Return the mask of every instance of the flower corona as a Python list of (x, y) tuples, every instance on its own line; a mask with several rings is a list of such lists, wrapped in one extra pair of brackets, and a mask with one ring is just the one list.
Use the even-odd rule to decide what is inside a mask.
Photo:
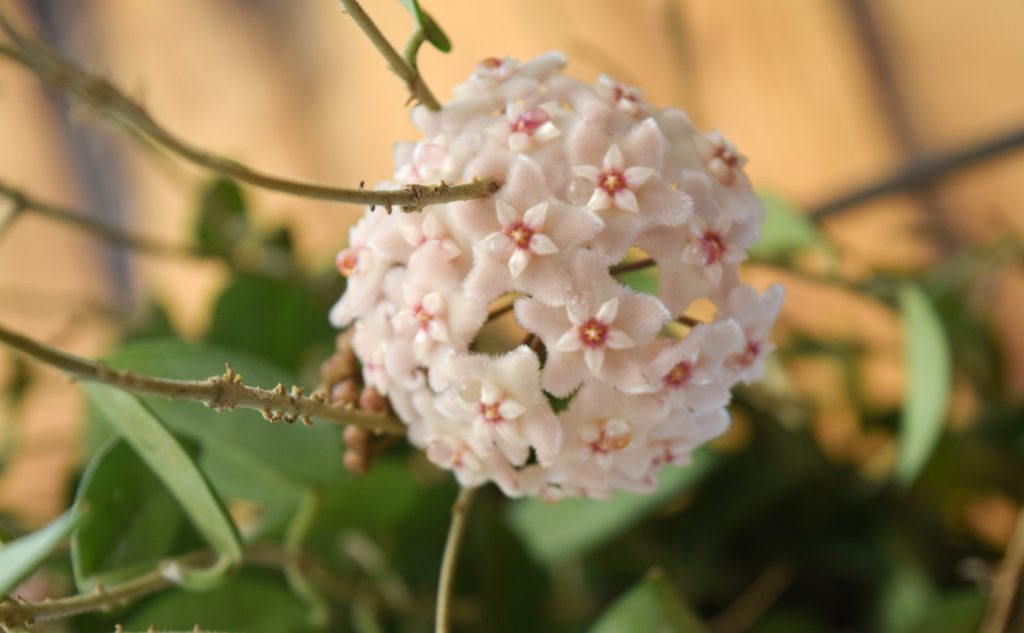
[[(397, 145), (395, 178), (380, 187), (492, 179), (502, 184), (495, 196), (426, 207), (421, 213), (391, 213), (389, 209), (369, 209), (350, 231), (350, 245), (336, 260), (348, 287), (330, 314), (335, 327), (353, 327), (352, 348), (362, 365), (364, 385), (384, 395), (431, 462), (453, 471), (463, 486), (494, 482), (509, 496), (531, 495), (553, 500), (572, 496), (607, 497), (614, 491), (651, 492), (661, 467), (686, 463), (693, 449), (727, 430), (731, 387), (758, 379), (772, 346), (767, 337), (783, 300), (777, 284), (760, 293), (742, 281), (739, 267), (759, 235), (764, 211), (741, 169), (746, 160), (718, 130), (702, 135), (680, 110), (655, 108), (644, 101), (642, 92), (605, 77), (593, 86), (563, 75), (564, 56), (550, 53), (521, 64), (510, 58), (484, 60), (440, 112), (417, 106), (412, 115), (424, 139)], [(715, 305), (715, 320), (687, 327), (677, 320), (699, 299)], [(629, 288), (620, 273), (641, 267), (647, 261), (655, 295)], [(506, 352), (490, 353), (498, 341)]]

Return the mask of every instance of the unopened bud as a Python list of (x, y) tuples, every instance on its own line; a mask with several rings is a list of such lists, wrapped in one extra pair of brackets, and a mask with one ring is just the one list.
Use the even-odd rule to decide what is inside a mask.
[(388, 405), (388, 401), (386, 397), (382, 395), (375, 389), (371, 387), (363, 390), (359, 397), (358, 403), (360, 408), (370, 412), (381, 413), (386, 412)]

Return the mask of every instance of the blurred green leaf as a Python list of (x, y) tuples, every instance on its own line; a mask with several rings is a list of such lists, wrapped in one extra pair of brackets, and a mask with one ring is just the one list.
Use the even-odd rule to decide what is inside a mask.
[(2, 525), (0, 525), (0, 545), (5, 544), (15, 539), (13, 534)]
[(812, 222), (794, 206), (781, 197), (774, 194), (761, 194), (761, 199), (766, 211), (765, 220), (762, 226), (760, 240), (749, 249), (749, 254), (753, 257), (763, 259), (777, 259), (814, 245), (827, 243), (826, 238)]
[(155, 567), (160, 560), (169, 556), (183, 523), (181, 511), (173, 499), (152, 472), (125, 441), (114, 440), (92, 458), (80, 482), (76, 497), (76, 505), (93, 509), (72, 535), (71, 556), (76, 586), (80, 592), (90, 591), (97, 583), (109, 585), (127, 580)]
[(515, 501), (511, 506), (509, 517), (513, 530), (522, 538), (528, 549), (541, 562), (552, 563), (579, 556), (617, 536), (642, 520), (655, 509), (694, 485), (710, 470), (716, 459), (714, 455), (706, 450), (696, 451), (692, 465), (680, 468), (668, 468), (661, 472), (658, 489), (650, 495), (619, 493), (609, 500), (567, 499), (557, 503), (547, 503), (534, 498)]
[(196, 235), (199, 248), (205, 251), (230, 257), (238, 244), (246, 235), (248, 231), (246, 212), (246, 204), (241, 190), (235, 182), (226, 178), (217, 178), (202, 191), (196, 229)]
[(637, 291), (642, 293), (657, 296), (660, 280), (660, 268), (656, 266), (651, 266), (646, 268), (627, 272), (617, 275), (618, 281), (624, 285)]
[(233, 349), (243, 350), (291, 371), (297, 371), (305, 354), (318, 344), (326, 348), (331, 346), (335, 334), (326, 317), (327, 306), (322, 306), (297, 284), (247, 275), (242, 275), (232, 282), (217, 300), (208, 337), (211, 342)]
[(48, 525), (34, 532), (17, 539), (4, 543), (0, 548), (0, 597), (5, 596), (41, 565), (49, 554), (66, 538), (87, 513), (73, 507)]
[(709, 630), (689, 607), (681, 601), (673, 588), (658, 569), (648, 573), (647, 577), (613, 604), (590, 629), (590, 633), (707, 633)]
[(985, 596), (980, 591), (963, 589), (942, 594), (931, 604), (924, 617), (913, 629), (913, 633), (932, 633), (938, 631), (945, 633), (974, 633), (978, 630), (985, 612), (987, 601)]
[[(343, 446), (340, 430), (330, 425), (316, 424), (311, 428), (269, 423), (255, 411), (241, 410), (219, 413), (195, 403), (168, 400), (161, 398), (143, 398), (151, 410), (175, 433), (195, 440), (206, 450), (228, 450), (245, 453), (262, 465), (288, 480), (303, 485), (334, 483), (349, 477), (340, 460)], [(295, 377), (248, 354), (209, 346), (192, 346), (176, 340), (153, 340), (135, 342), (121, 348), (107, 359), (112, 365), (163, 377), (182, 379), (194, 379), (223, 373), (225, 361), (229, 361), (248, 384), (272, 388), (279, 383), (288, 385), (297, 383)]]
[(903, 485), (909, 485), (927, 461), (942, 432), (951, 384), (951, 358), (948, 340), (939, 317), (926, 294), (917, 286), (910, 284), (903, 286), (900, 296), (900, 306), (905, 335), (905, 354), (907, 373), (907, 384), (901, 421), (899, 452), (895, 476)]
[(289, 633), (307, 631), (305, 606), (291, 594), (276, 574), (249, 571), (229, 578), (222, 585), (205, 592), (174, 591), (159, 595), (145, 602), (123, 619), (126, 629), (145, 630), (151, 626), (169, 630), (191, 631), (198, 623), (203, 631), (244, 631), (248, 633)]
[(886, 633), (910, 633), (922, 620), (934, 604), (935, 594), (934, 588), (928, 574), (913, 545), (898, 535), (890, 535), (882, 541), (890, 569), (881, 588), (878, 629)]
[(137, 453), (163, 483), (181, 506), (194, 525), (220, 557), (218, 562), (208, 570), (187, 572), (187, 580), (203, 582), (219, 574), (213, 572), (226, 571), (227, 567), (242, 562), (242, 548), (238, 533), (226, 510), (192, 459), (162, 422), (135, 396), (110, 386), (98, 384), (88, 384), (84, 386), (88, 397), (98, 408), (107, 421)]
[(429, 14), (420, 7), (418, 0), (399, 0), (414, 17), (420, 29), (422, 29), (425, 39), (441, 52), (447, 53), (451, 51), (452, 47), (450, 40), (444, 32)]

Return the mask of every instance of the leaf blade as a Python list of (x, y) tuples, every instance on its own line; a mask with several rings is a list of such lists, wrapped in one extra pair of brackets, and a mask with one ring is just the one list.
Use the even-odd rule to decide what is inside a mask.
[(106, 385), (90, 384), (85, 387), (88, 396), (119, 434), (139, 455), (178, 501), (185, 513), (221, 559), (234, 565), (242, 560), (242, 548), (238, 532), (219, 499), (206, 479), (191, 458), (161, 421), (135, 396)]
[(610, 500), (566, 499), (554, 505), (535, 499), (522, 499), (513, 504), (508, 517), (512, 528), (520, 537), (537, 560), (548, 564), (579, 556), (620, 534), (668, 500), (694, 485), (710, 470), (716, 460), (712, 453), (703, 450), (696, 453), (692, 464), (683, 468), (673, 468), (663, 471), (658, 489), (650, 495), (619, 494)]
[(590, 629), (588, 633), (616, 633), (627, 631), (634, 633), (707, 633), (708, 629), (690, 607), (680, 600), (674, 589), (668, 582), (661, 571), (656, 569), (648, 573), (647, 577), (615, 602)]
[(399, 0), (402, 4), (414, 17), (426, 40), (441, 52), (448, 53), (452, 50), (452, 45), (449, 38), (428, 12), (423, 11), (417, 0)]
[(938, 314), (923, 290), (916, 285), (908, 284), (902, 288), (899, 299), (901, 314), (905, 330), (905, 356), (908, 375), (900, 426), (900, 439), (895, 478), (903, 486), (909, 485), (924, 466), (942, 434), (951, 381), (951, 353), (948, 339)]
[(73, 507), (48, 525), (32, 533), (6, 543), (0, 546), (0, 596), (5, 596), (41, 565), (45, 559), (59, 543), (68, 537), (86, 514), (77, 507)]

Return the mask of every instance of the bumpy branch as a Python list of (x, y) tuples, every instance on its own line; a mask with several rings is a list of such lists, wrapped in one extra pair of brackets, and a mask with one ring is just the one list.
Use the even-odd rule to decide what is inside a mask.
[[(15, 599), (0, 600), (0, 626), (13, 630), (24, 629), (37, 622), (67, 618), (80, 614), (102, 610), (128, 603), (148, 595), (170, 588), (175, 585), (161, 569), (157, 569), (126, 582), (91, 593), (30, 603)], [(282, 568), (291, 565), (296, 565), (316, 581), (321, 588), (327, 588), (340, 599), (350, 600), (355, 593), (355, 589), (335, 576), (333, 572), (322, 563), (303, 551), (290, 552), (278, 547), (267, 545), (255, 545), (247, 548), (244, 557), (244, 564), (251, 566)], [(204, 551), (191, 553), (165, 563), (186, 565), (199, 564), (214, 558), (213, 552)]]
[(289, 392), (281, 383), (271, 390), (244, 385), (241, 377), (228, 365), (224, 375), (193, 381), (166, 379), (114, 369), (105, 364), (63, 352), (0, 327), (0, 341), (23, 353), (81, 379), (109, 384), (134, 393), (201, 402), (216, 410), (232, 410), (237, 407), (258, 410), (270, 422), (281, 420), (291, 423), (298, 419), (309, 425), (314, 417), (343, 426), (355, 426), (382, 433), (403, 434), (406, 428), (400, 421), (388, 416), (359, 410), (350, 405), (335, 405), (328, 402), (325, 396), (317, 392), (306, 398), (302, 388), (293, 386)]
[(421, 76), (411, 63), (401, 56), (383, 35), (377, 26), (362, 8), (356, 0), (339, 0), (342, 6), (386, 60), (391, 70), (403, 80), (412, 98), (418, 101), (431, 110), (435, 111), (440, 110), (440, 104), (426, 85)]
[[(110, 82), (88, 73), (43, 44), (26, 37), (14, 29), (1, 14), (0, 25), (10, 38), (12, 45), (0, 45), (0, 54), (20, 63), (49, 85), (68, 92), (125, 127), (189, 161), (203, 167), (256, 186), (303, 197), (382, 207), (415, 213), (430, 205), (486, 197), (497, 191), (500, 184), (488, 180), (452, 185), (442, 182), (437, 185), (408, 185), (398, 190), (374, 190), (342, 188), (280, 178), (257, 171), (228, 158), (205, 151), (179, 138), (160, 125), (139, 105), (120, 92)], [(398, 55), (398, 60), (406, 67), (405, 63)]]

